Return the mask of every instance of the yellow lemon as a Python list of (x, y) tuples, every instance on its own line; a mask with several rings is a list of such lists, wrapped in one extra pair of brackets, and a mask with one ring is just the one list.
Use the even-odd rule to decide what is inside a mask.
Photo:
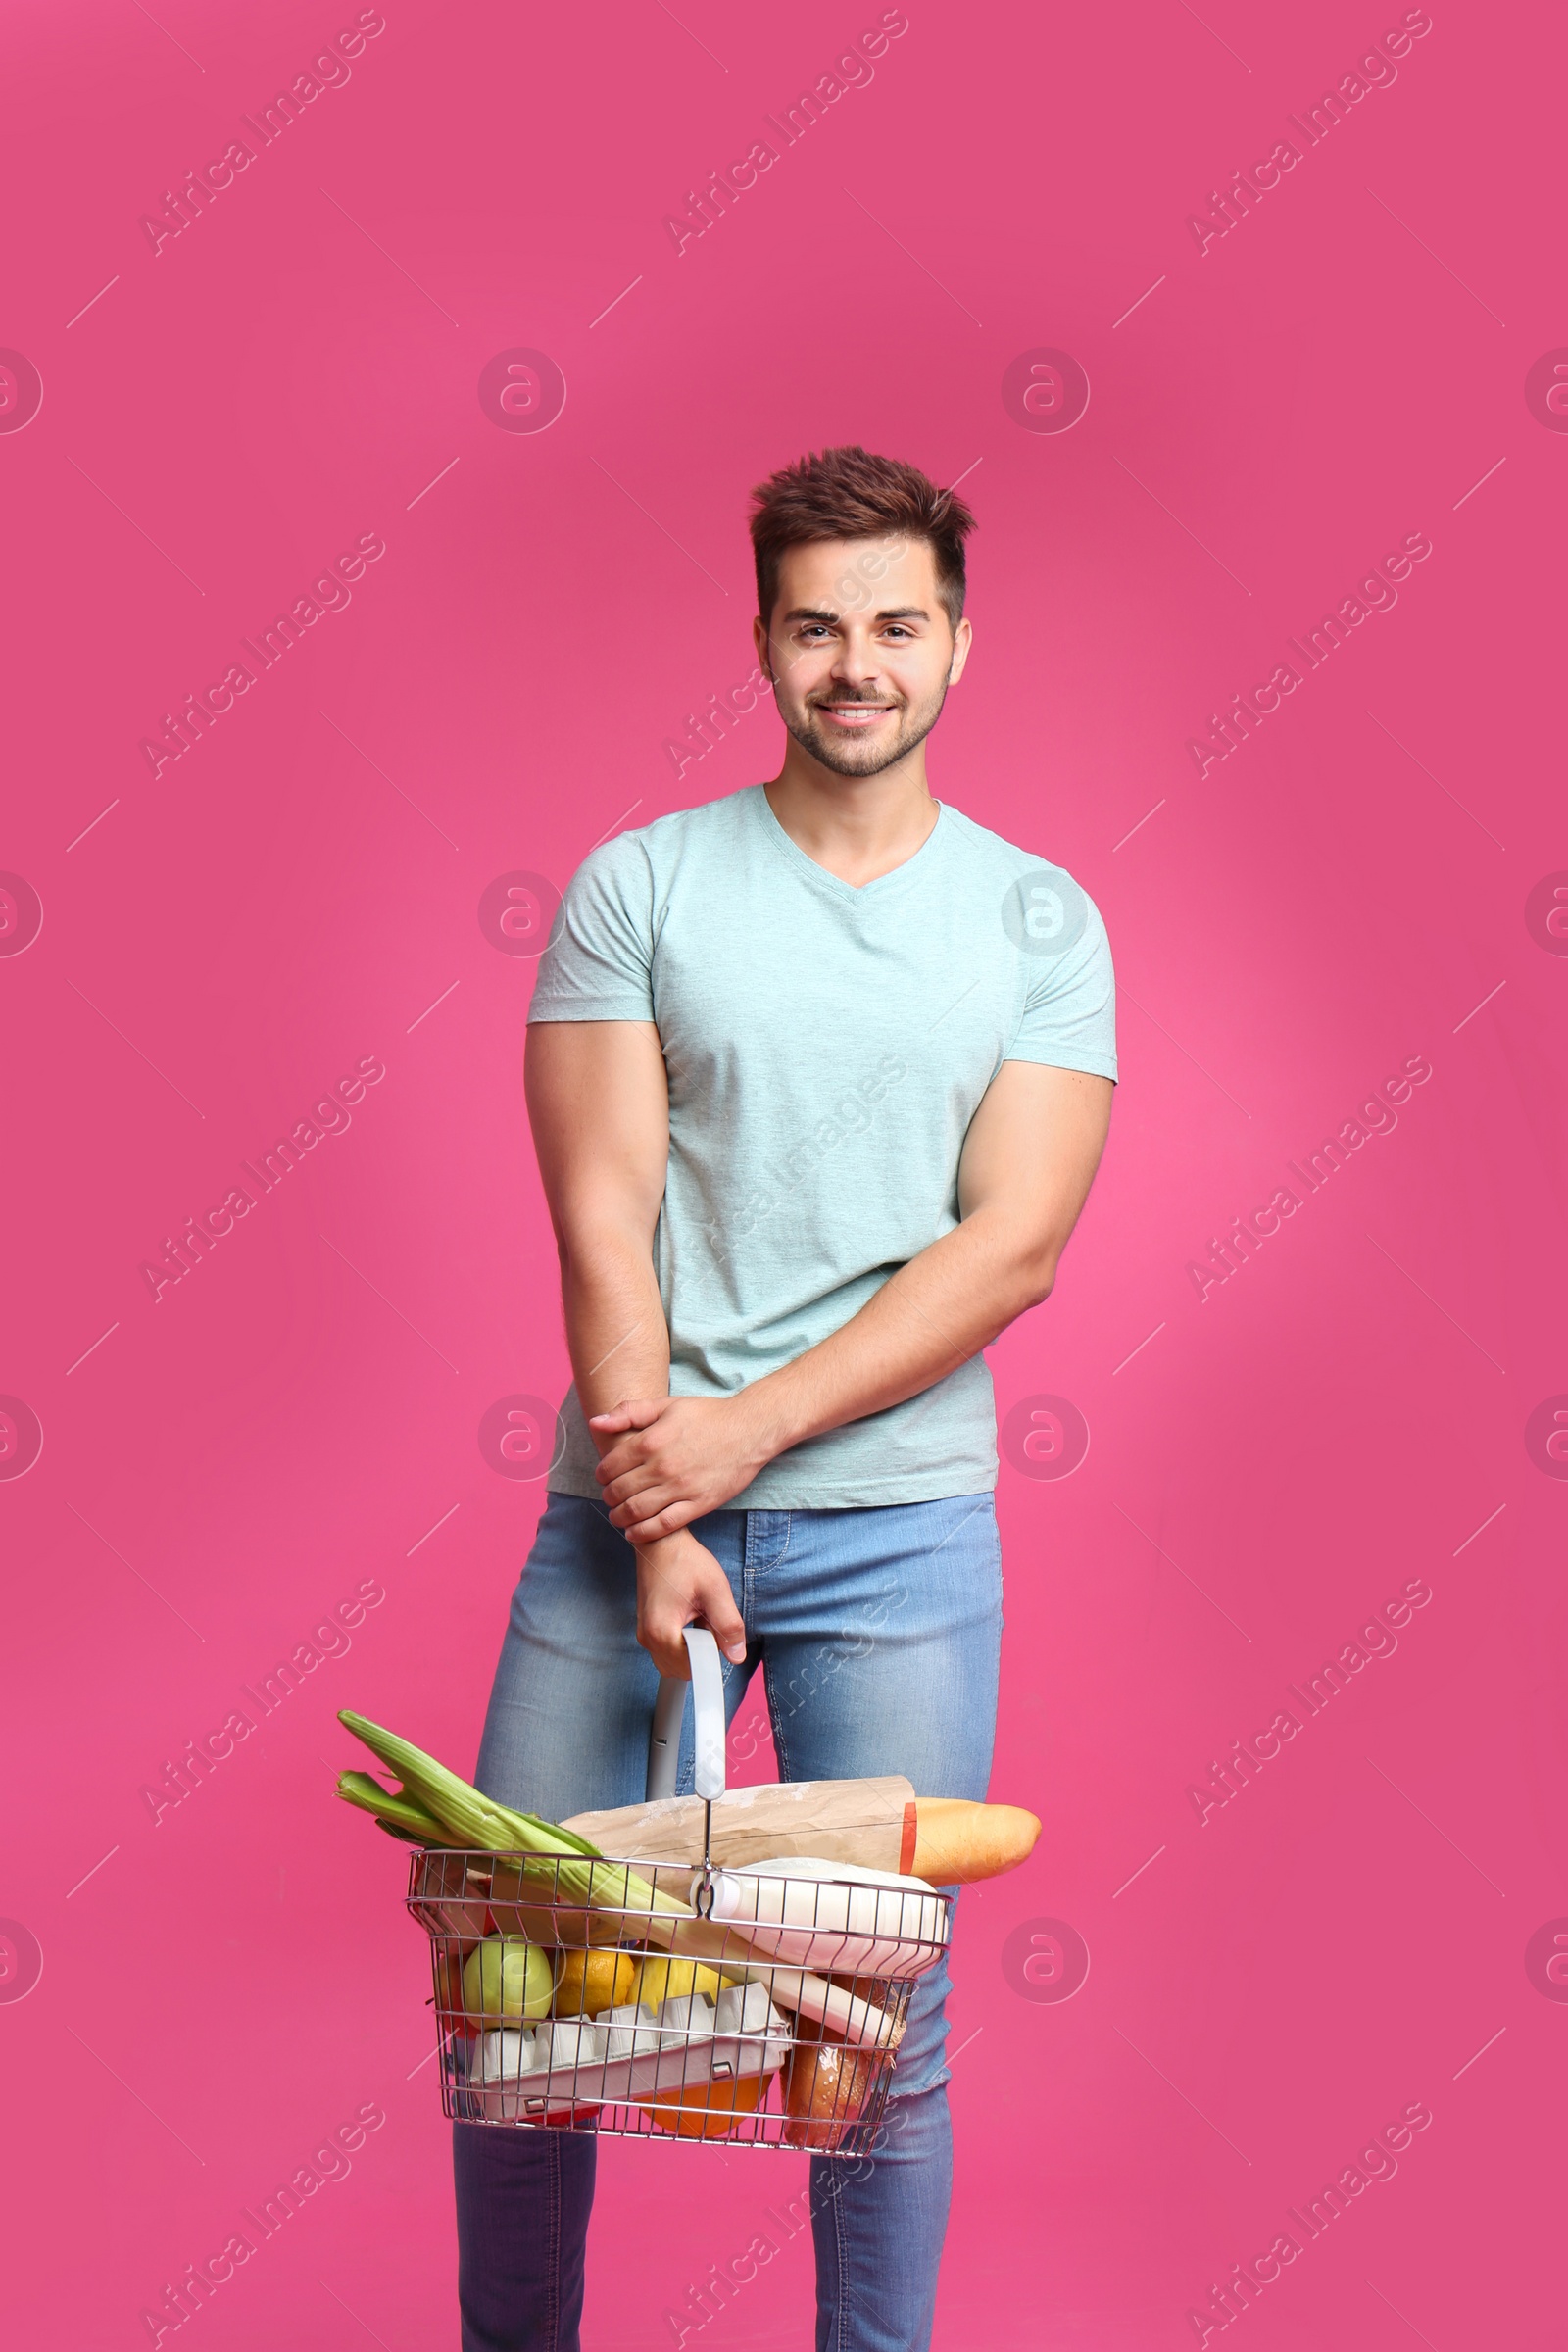
[(643, 1959), (638, 1970), (635, 1993), (626, 1996), (656, 2007), (665, 1999), (700, 1993), (716, 2002), (723, 1981), (717, 1971), (705, 1965), (688, 1960), (660, 1956)]

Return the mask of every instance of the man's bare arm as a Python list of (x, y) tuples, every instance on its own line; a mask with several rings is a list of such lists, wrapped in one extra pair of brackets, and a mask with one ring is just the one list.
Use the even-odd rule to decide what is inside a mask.
[(1004, 1062), (971, 1122), (959, 1165), (960, 1225), (907, 1261), (841, 1330), (791, 1363), (725, 1399), (633, 1398), (595, 1421), (595, 1440), (607, 1441), (599, 1472), (614, 1522), (639, 1544), (665, 1536), (738, 1493), (769, 1459), (809, 1438), (889, 1407), (928, 1388), (994, 1340), (1017, 1315), (1046, 1298), (1096, 1173), (1108, 1130), (1113, 1087), (1108, 1079), (1028, 1063)]
[(656, 1395), (668, 1393), (668, 1337), (653, 1261), (652, 1244), (665, 1180), (668, 1129), (667, 1082), (657, 1031), (651, 1022), (597, 1021), (532, 1024), (526, 1037), (525, 1089), (535, 1150), (557, 1243), (568, 1346), (578, 1395), (588, 1415), (635, 1383)]
[[(664, 1188), (668, 1146), (667, 1082), (658, 1032), (652, 1022), (599, 1021), (531, 1024), (526, 1041), (525, 1089), (537, 1158), (557, 1241), (566, 1333), (577, 1394), (589, 1417), (629, 1394), (653, 1398), (668, 1396), (669, 1338), (653, 1260), (653, 1239)], [(703, 1616), (730, 1656), (744, 1656), (744, 1632), (723, 1570), (694, 1536), (664, 1532), (664, 1541), (643, 1544), (638, 1552), (639, 1637), (663, 1673), (688, 1673), (680, 1626)], [(612, 1440), (594, 1433), (601, 1455)]]

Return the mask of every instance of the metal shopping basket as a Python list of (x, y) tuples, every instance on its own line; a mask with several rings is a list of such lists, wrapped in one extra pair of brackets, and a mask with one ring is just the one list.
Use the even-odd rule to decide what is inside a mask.
[[(698, 1795), (705, 1800), (705, 1856), (699, 1867), (608, 1856), (589, 1865), (530, 1853), (419, 1848), (412, 1859), (407, 1907), (430, 1936), (443, 2113), (458, 2120), (504, 2126), (796, 2148), (850, 2157), (871, 2147), (888, 2094), (913, 1984), (947, 1950), (950, 1899), (916, 1882), (840, 1864), (760, 1863), (731, 1869), (711, 1863), (711, 1806), (725, 1794), (722, 1674), (711, 1633), (687, 1628), (696, 1712)], [(664, 1678), (650, 1749), (649, 1797), (672, 1793), (686, 1683)]]

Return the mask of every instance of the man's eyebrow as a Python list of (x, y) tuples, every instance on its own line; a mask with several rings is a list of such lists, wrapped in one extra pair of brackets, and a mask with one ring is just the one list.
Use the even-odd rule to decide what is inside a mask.
[[(835, 626), (842, 615), (830, 610), (808, 608), (795, 608), (784, 615), (785, 622), (811, 621)], [(908, 619), (930, 620), (930, 615), (922, 607), (881, 608), (873, 617), (879, 622)]]

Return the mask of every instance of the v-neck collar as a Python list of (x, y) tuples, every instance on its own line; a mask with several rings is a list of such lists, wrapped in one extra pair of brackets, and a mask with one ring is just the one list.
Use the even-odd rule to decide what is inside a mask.
[(862, 885), (852, 885), (830, 871), (805, 852), (781, 824), (772, 808), (763, 785), (749, 788), (759, 823), (772, 843), (799, 875), (841, 903), (865, 905), (875, 898), (892, 895), (895, 888), (918, 877), (915, 872), (947, 826), (947, 805), (939, 802), (937, 820), (922, 843), (906, 860)]

